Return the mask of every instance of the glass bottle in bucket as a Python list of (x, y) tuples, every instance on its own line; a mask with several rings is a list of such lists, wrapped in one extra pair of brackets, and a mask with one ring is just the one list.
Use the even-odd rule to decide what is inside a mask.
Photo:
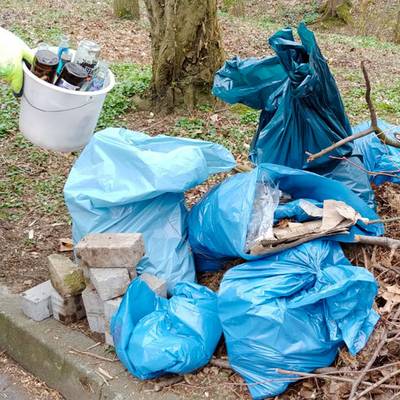
[(92, 77), (94, 69), (98, 61), (100, 50), (100, 46), (96, 43), (89, 40), (85, 39), (79, 42), (78, 48), (75, 55), (74, 62), (80, 65), (85, 68), (90, 78)]
[(70, 90), (79, 91), (87, 79), (88, 75), (86, 71), (83, 67), (76, 63), (72, 62), (67, 62), (64, 66), (59, 77), (54, 85)]
[(56, 73), (57, 68), (59, 61), (58, 56), (50, 50), (44, 48), (44, 46), (41, 46), (35, 55), (31, 68), (31, 72), (38, 77), (46, 82), (53, 83)]
[(108, 65), (106, 62), (102, 61), (98, 61), (98, 62), (93, 72), (93, 76), (91, 81), (87, 82), (82, 89), (82, 90), (89, 91), (96, 91), (100, 90), (104, 87), (106, 78), (107, 78), (108, 74)]

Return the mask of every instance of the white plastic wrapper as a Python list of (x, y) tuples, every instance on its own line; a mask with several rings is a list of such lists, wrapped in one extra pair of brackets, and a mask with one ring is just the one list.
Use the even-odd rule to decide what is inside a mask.
[(279, 204), (280, 195), (281, 193), (279, 189), (263, 178), (260, 182), (257, 183), (251, 216), (247, 234), (246, 247), (247, 252), (254, 244), (262, 239), (273, 239), (273, 233), (274, 213)]

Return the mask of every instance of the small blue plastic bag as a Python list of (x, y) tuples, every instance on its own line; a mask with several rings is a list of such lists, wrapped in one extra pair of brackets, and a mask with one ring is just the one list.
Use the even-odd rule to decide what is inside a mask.
[(73, 222), (72, 228), (74, 244), (89, 233), (108, 232), (141, 232), (144, 237), (146, 254), (137, 267), (139, 273), (146, 271), (167, 280), (169, 290), (179, 281), (195, 281), (194, 263), (187, 237), (187, 211), (184, 200), (184, 192), (206, 180), (210, 174), (230, 170), (235, 164), (232, 154), (222, 146), (209, 142), (164, 136), (151, 137), (145, 134), (124, 129), (110, 128), (95, 134), (72, 168), (64, 188), (65, 200)]
[(261, 260), (246, 263), (233, 268), (226, 272), (220, 286), (218, 306), (230, 364), (248, 383), (250, 392), (254, 399), (272, 398), (284, 392), (295, 376), (279, 374), (276, 369), (281, 369), (308, 372), (317, 368), (329, 366), (335, 359), (339, 348), (345, 344), (353, 356), (364, 347), (379, 317), (372, 307), (377, 291), (377, 285), (373, 276), (364, 268), (351, 266), (337, 243), (324, 241), (314, 241)]
[(168, 373), (182, 374), (189, 373), (207, 364), (212, 356), (220, 338), (222, 331), (217, 308), (217, 295), (206, 287), (193, 283), (178, 283), (172, 291), (172, 297), (168, 300), (157, 295), (140, 278), (136, 278), (130, 285), (117, 312), (112, 319), (111, 330), (117, 355), (122, 363), (133, 375), (142, 380), (155, 378)]
[[(390, 175), (369, 175), (370, 179), (374, 184), (379, 185), (387, 181), (395, 183), (400, 183), (400, 149), (389, 145), (385, 145), (374, 133), (367, 135), (354, 141), (354, 150), (362, 154), (365, 168), (372, 172), (385, 172)], [(378, 125), (381, 130), (385, 131), (387, 135), (400, 142), (400, 137), (396, 137), (395, 134), (400, 134), (400, 128), (390, 124), (382, 120), (378, 120)], [(367, 121), (353, 128), (353, 132), (357, 133), (370, 127), (370, 122)]]
[[(196, 268), (201, 271), (214, 271), (220, 269), (227, 260), (237, 258), (252, 260), (263, 257), (248, 254), (245, 250), (248, 230), (254, 202), (256, 189), (260, 176), (267, 176), (274, 185), (282, 191), (292, 196), (293, 200), (305, 199), (319, 206), (325, 200), (329, 199), (342, 201), (354, 209), (363, 217), (372, 220), (379, 219), (378, 215), (364, 202), (348, 188), (344, 184), (310, 172), (272, 164), (261, 164), (251, 172), (237, 174), (227, 179), (210, 190), (191, 210), (189, 214), (189, 240), (196, 259)], [(330, 236), (329, 240), (345, 242), (353, 242), (355, 234), (368, 235), (383, 235), (383, 224), (377, 224), (367, 225), (360, 221), (350, 229), (349, 235), (340, 235)], [(298, 203), (291, 203), (279, 205), (275, 212), (275, 223), (276, 217), (283, 218), (292, 217), (301, 222), (305, 220)]]

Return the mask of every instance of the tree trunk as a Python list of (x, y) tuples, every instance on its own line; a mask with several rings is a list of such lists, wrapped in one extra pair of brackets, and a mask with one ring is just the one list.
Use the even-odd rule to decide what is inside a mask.
[(396, 26), (395, 24), (394, 41), (396, 43), (400, 43), (400, 10), (397, 15)]
[(321, 20), (331, 19), (335, 18), (341, 20), (346, 23), (350, 23), (352, 18), (351, 17), (352, 0), (326, 0), (322, 7), (323, 16)]
[(192, 109), (205, 96), (209, 98), (214, 74), (223, 62), (224, 55), (221, 45), (221, 37), (216, 13), (217, 9), (216, 0), (145, 0), (149, 16), (152, 47), (152, 81), (151, 86), (152, 96), (159, 109), (169, 112), (183, 103), (188, 109)]
[(139, 19), (140, 15), (139, 0), (113, 0), (113, 11), (115, 16), (120, 18)]

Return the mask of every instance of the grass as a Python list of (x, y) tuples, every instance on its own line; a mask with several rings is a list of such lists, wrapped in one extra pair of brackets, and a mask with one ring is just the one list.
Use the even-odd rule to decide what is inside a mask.
[(96, 129), (101, 129), (118, 124), (123, 125), (120, 120), (123, 115), (133, 107), (133, 96), (142, 94), (149, 86), (151, 75), (151, 69), (145, 65), (145, 67), (127, 63), (121, 64), (114, 64), (110, 67), (116, 77), (117, 82), (113, 90), (108, 95), (105, 101), (103, 109)]

